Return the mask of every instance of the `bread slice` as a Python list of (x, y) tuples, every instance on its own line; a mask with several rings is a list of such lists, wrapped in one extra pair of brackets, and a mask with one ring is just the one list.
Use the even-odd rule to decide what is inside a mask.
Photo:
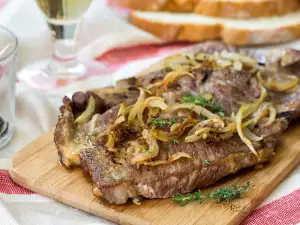
[(136, 10), (149, 11), (159, 11), (182, 12), (194, 12), (203, 15), (219, 17), (226, 18), (246, 18), (269, 17), (283, 15), (295, 12), (300, 10), (300, 0), (113, 0), (119, 5), (125, 7)]
[(300, 37), (300, 12), (285, 15), (285, 16), (245, 20), (226, 19), (203, 16), (193, 13), (179, 13), (157, 12), (149, 12), (135, 11), (131, 13), (130, 19), (131, 23), (153, 34), (166, 41), (179, 40), (200, 41), (216, 39), (221, 39), (228, 44), (239, 45), (251, 45), (268, 44), (285, 42), (294, 40)]

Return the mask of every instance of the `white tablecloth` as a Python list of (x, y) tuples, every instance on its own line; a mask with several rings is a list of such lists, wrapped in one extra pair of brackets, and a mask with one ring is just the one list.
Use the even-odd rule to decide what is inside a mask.
[[(11, 157), (24, 146), (51, 128), (55, 124), (62, 95), (69, 95), (78, 90), (84, 90), (112, 84), (115, 80), (132, 75), (154, 61), (154, 59), (130, 63), (112, 75), (94, 76), (67, 86), (44, 92), (32, 89), (21, 82), (17, 84), (16, 110), (17, 122), (17, 127), (15, 135), (9, 145), (0, 151), (0, 169), (8, 170)], [(81, 48), (80, 57), (90, 59), (105, 52), (113, 47), (133, 45), (140, 43), (160, 42), (157, 38), (128, 24), (116, 16), (113, 11), (104, 6), (104, 1), (94, 1), (80, 25), (78, 31), (77, 40)], [(99, 218), (87, 214), (38, 195), (17, 195), (0, 193), (0, 225), (89, 225), (111, 224)], [(19, 55), (20, 68), (27, 64), (51, 54), (51, 47), (50, 34), (41, 13), (35, 5), (33, 0), (13, 0), (0, 11), (0, 24), (7, 26), (16, 33), (20, 40)], [(300, 166), (287, 178), (264, 202), (263, 205), (290, 193), (300, 188)], [(287, 45), (300, 49), (299, 41)]]

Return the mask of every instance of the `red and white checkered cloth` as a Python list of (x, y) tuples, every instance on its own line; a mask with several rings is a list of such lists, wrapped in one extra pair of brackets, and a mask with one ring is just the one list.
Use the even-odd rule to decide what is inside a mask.
[[(8, 147), (0, 151), (0, 225), (90, 225), (111, 224), (110, 222), (64, 205), (34, 193), (19, 186), (12, 181), (8, 173), (10, 158), (19, 149), (53, 126), (56, 120), (57, 108), (60, 103), (59, 99), (65, 94), (70, 94), (79, 89), (85, 89), (110, 85), (116, 80), (131, 76), (154, 61), (171, 51), (191, 45), (190, 43), (174, 43), (160, 44), (158, 40), (150, 35), (131, 27), (120, 20), (112, 19), (112, 12), (105, 11), (101, 12), (97, 8), (93, 10), (99, 13), (98, 17), (94, 14), (85, 20), (86, 25), (81, 25), (80, 29), (81, 34), (78, 38), (79, 44), (83, 46), (82, 56), (94, 58), (106, 67), (106, 71), (93, 71), (82, 80), (76, 82), (71, 85), (63, 84), (59, 84), (55, 89), (43, 94), (29, 89), (21, 84), (17, 84), (17, 126), (16, 135)], [(242, 225), (295, 225), (300, 223), (300, 166), (269, 196), (267, 200), (244, 221)], [(96, 34), (86, 33), (93, 27), (97, 28)], [(101, 24), (95, 22), (97, 18), (102, 20)], [(107, 71), (116, 73), (107, 76)], [(121, 36), (126, 31), (131, 31), (125, 35)], [(54, 109), (49, 102), (55, 104)], [(104, 24), (110, 24), (110, 29)]]

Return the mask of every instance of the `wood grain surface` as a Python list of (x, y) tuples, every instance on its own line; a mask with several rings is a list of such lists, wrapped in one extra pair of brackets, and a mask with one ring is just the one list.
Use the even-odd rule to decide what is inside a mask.
[(300, 162), (300, 126), (288, 128), (288, 130), (279, 141), (276, 150), (277, 152), (272, 161), (266, 164), (263, 169), (257, 170), (250, 168), (237, 173), (224, 179), (209, 189), (213, 189), (220, 186), (235, 184), (243, 184), (249, 181), (252, 183), (251, 190), (243, 199), (236, 200), (231, 203), (221, 204), (208, 201), (202, 204), (196, 202), (192, 202), (184, 207), (173, 204), (171, 199), (157, 200), (145, 200), (140, 206), (130, 203), (121, 206), (111, 205), (92, 195), (92, 183), (88, 177), (84, 175), (80, 169), (76, 169), (69, 171), (63, 168), (58, 162), (58, 155), (53, 140), (53, 134), (50, 132), (41, 137), (16, 154), (12, 161), (10, 173), (13, 180), (20, 185), (45, 196), (52, 198), (58, 201), (82, 210), (120, 224), (141, 225), (147, 224), (160, 225), (170, 224), (171, 225), (190, 225), (194, 224), (215, 225), (233, 225), (240, 224), (272, 191), (291, 171)]

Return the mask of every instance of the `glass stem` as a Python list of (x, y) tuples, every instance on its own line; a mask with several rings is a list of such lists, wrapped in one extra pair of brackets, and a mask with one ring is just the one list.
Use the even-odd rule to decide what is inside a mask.
[(65, 24), (63, 25), (59, 24), (55, 24), (48, 22), (48, 24), (52, 32), (53, 37), (54, 41), (54, 46), (53, 51), (52, 60), (49, 66), (50, 73), (53, 74), (59, 78), (68, 78), (72, 77), (76, 79), (77, 78), (85, 74), (86, 71), (84, 66), (78, 62), (77, 57), (77, 48), (76, 43), (74, 39), (74, 35), (77, 24)]

